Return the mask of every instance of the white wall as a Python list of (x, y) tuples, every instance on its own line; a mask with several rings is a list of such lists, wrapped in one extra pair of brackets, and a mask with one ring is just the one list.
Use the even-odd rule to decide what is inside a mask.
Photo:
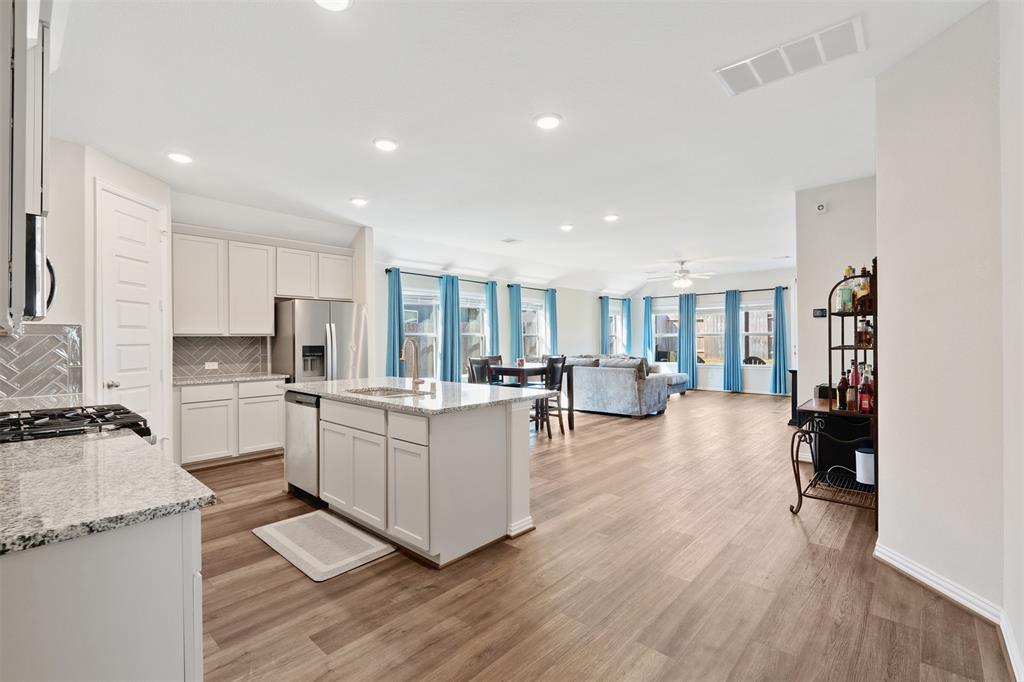
[[(828, 381), (828, 319), (813, 318), (812, 309), (827, 307), (828, 292), (843, 275), (844, 267), (851, 265), (858, 269), (871, 266), (871, 260), (876, 254), (876, 216), (875, 177), (869, 177), (841, 183), (796, 191), (797, 275), (799, 290), (795, 319), (801, 351), (797, 358), (798, 378), (798, 400), (802, 402), (813, 397), (814, 386)], [(816, 206), (821, 203), (827, 204), (827, 213), (818, 216)]]
[(1000, 61), (1002, 197), (1003, 337), (1003, 367), (1004, 371), (1003, 404), (1004, 430), (1003, 441), (1004, 552), (1004, 630), (1008, 636), (1007, 644), (1017, 666), (1017, 679), (1024, 679), (1021, 654), (1024, 650), (1024, 403), (1020, 398), (1020, 386), (1024, 385), (1024, 313), (1020, 304), (1024, 299), (1024, 155), (1024, 103), (1022, 97), (1024, 80), (1024, 2), (1000, 4)]
[[(797, 338), (793, 312), (796, 295), (796, 271), (793, 267), (780, 269), (722, 274), (706, 280), (694, 280), (694, 286), (685, 291), (698, 294), (724, 291), (731, 289), (745, 290), (771, 288), (778, 286), (788, 286), (787, 313), (788, 336), (790, 343), (789, 367), (793, 366), (797, 348)], [(647, 283), (629, 294), (632, 308), (633, 354), (640, 355), (643, 349), (643, 296), (675, 296), (681, 292), (670, 285), (672, 280), (660, 280)], [(770, 393), (772, 368), (767, 366), (761, 367), (744, 366), (741, 371), (744, 393)], [(703, 390), (722, 390), (724, 369), (720, 366), (698, 364), (697, 388)]]
[(348, 247), (356, 238), (362, 228), (348, 223), (330, 222), (282, 213), (199, 196), (176, 192), (172, 196), (172, 222), (213, 227), (273, 237)]
[[(578, 353), (597, 353), (599, 344), (598, 305), (598, 292), (558, 287), (557, 294), (559, 353), (567, 355)], [(386, 357), (384, 350), (387, 336), (387, 321), (388, 283), (384, 270), (389, 264), (377, 261), (373, 269), (376, 303), (373, 318), (378, 353), (376, 357), (371, 356), (371, 376), (384, 376)], [(499, 347), (501, 355), (508, 361), (511, 357), (510, 345), (508, 280), (473, 274), (467, 278), (478, 280), (494, 279), (497, 283), (497, 297), (499, 321)], [(441, 274), (424, 268), (414, 271), (429, 274)], [(524, 290), (523, 297), (528, 297), (532, 293)], [(531, 284), (526, 286), (542, 286)]]
[[(879, 473), (880, 505), (878, 551), (923, 566), (960, 590), (976, 607), (997, 609), (1003, 598), (1002, 312), (998, 42), (997, 6), (989, 2), (877, 78), (877, 246), (879, 262)], [(1018, 299), (1014, 313), (1021, 315)]]

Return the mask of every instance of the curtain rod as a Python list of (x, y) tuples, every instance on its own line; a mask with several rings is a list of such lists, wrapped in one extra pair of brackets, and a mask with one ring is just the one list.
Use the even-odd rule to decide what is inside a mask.
[(609, 300), (623, 301), (630, 300), (632, 300), (628, 298), (612, 297), (603, 295), (596, 298), (600, 299), (605, 298)]
[[(532, 290), (537, 291), (544, 292), (548, 291), (548, 289), (519, 285), (521, 289)], [(511, 288), (514, 284), (506, 284), (507, 288)]]
[[(767, 292), (775, 290), (774, 286), (773, 288), (762, 288), (756, 289), (736, 290), (741, 293)], [(698, 296), (723, 295), (726, 291), (722, 291), (718, 292), (703, 292), (695, 294)], [(656, 299), (677, 298), (680, 294), (675, 295), (652, 296), (651, 299)], [(788, 290), (788, 286), (783, 286), (782, 290)]]
[[(402, 274), (438, 279), (440, 279), (440, 275), (436, 275), (400, 270)], [(462, 281), (486, 285), (488, 282), (467, 278), (459, 277), (460, 282)], [(390, 267), (385, 268), (385, 273), (389, 274), (393, 268)]]

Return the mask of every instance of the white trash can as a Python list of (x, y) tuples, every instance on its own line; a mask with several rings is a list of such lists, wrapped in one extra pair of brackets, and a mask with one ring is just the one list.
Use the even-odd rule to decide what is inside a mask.
[(856, 479), (860, 484), (875, 486), (875, 470), (874, 449), (865, 447), (863, 448), (857, 448), (855, 452), (856, 464)]

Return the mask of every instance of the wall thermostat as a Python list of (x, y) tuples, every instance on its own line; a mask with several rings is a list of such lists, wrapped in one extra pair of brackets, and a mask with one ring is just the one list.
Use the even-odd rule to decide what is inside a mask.
[(817, 214), (820, 215), (827, 213), (828, 209), (828, 203), (822, 202), (817, 204), (816, 209)]
[(823, 318), (827, 317), (827, 309), (823, 308), (817, 308), (813, 310), (813, 318)]

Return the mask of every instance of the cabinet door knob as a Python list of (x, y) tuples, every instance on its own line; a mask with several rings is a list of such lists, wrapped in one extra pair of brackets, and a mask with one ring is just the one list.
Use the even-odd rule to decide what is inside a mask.
[(115, 380), (108, 380), (105, 384), (107, 388), (112, 389), (119, 388), (120, 386), (120, 382)]

